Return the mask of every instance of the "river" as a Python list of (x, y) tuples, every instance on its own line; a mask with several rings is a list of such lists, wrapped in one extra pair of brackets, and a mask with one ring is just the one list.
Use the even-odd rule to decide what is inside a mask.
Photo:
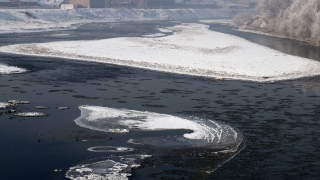
[[(94, 159), (122, 155), (121, 153), (105, 153), (89, 152), (88, 148), (98, 146), (123, 146), (135, 148), (135, 152), (151, 154), (155, 156), (142, 163), (142, 167), (133, 171), (131, 179), (317, 179), (320, 175), (320, 134), (319, 130), (320, 94), (319, 77), (313, 77), (273, 83), (261, 83), (231, 80), (220, 80), (141, 69), (131, 67), (46, 57), (38, 57), (8, 54), (0, 54), (0, 62), (28, 69), (28, 73), (9, 75), (0, 75), (0, 103), (13, 99), (30, 101), (30, 104), (17, 106), (18, 111), (33, 111), (35, 106), (46, 106), (50, 108), (41, 110), (50, 116), (33, 118), (17, 117), (3, 112), (0, 116), (1, 161), (0, 166), (0, 179), (65, 179), (65, 173), (73, 166), (90, 162)], [(77, 126), (74, 121), (80, 114), (79, 105), (107, 106), (117, 108), (124, 108), (187, 117), (210, 119), (226, 123), (240, 130), (245, 138), (245, 144), (233, 155), (222, 155), (217, 157), (195, 158), (188, 156), (186, 151), (180, 150), (178, 155), (172, 155), (151, 146), (131, 145), (127, 143), (128, 138), (154, 137), (185, 134), (186, 130), (147, 132), (134, 132), (127, 134), (115, 134), (96, 131)], [(157, 32), (156, 28), (176, 25), (180, 22), (144, 22), (85, 24), (74, 30), (47, 32), (0, 34), (0, 46), (18, 43), (31, 43), (73, 40), (88, 40), (128, 36), (137, 36)], [(320, 60), (318, 50), (303, 43), (288, 39), (236, 31), (228, 26), (211, 24), (209, 29), (239, 36), (253, 42), (290, 54)], [(58, 110), (57, 107), (69, 107), (65, 110)]]

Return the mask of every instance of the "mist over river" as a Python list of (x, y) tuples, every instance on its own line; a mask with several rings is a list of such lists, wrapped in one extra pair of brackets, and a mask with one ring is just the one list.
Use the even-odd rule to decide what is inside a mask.
[[(20, 104), (15, 107), (16, 112), (30, 112), (39, 111), (49, 115), (42, 117), (20, 117), (5, 113), (9, 108), (0, 110), (0, 151), (2, 155), (0, 166), (0, 179), (65, 179), (80, 172), (72, 171), (72, 167), (83, 165), (94, 168), (95, 163), (102, 162), (106, 165), (114, 166), (114, 162), (141, 167), (128, 169), (119, 174), (131, 174), (130, 179), (318, 179), (320, 175), (320, 149), (319, 138), (320, 88), (319, 77), (313, 77), (275, 82), (262, 83), (234, 80), (225, 80), (142, 69), (133, 67), (49, 57), (39, 57), (0, 53), (0, 63), (29, 70), (22, 74), (0, 75), (0, 102), (7, 102), (11, 100), (30, 101), (30, 104)], [(193, 129), (177, 128), (138, 131), (149, 126), (143, 124), (139, 127), (130, 127), (130, 133), (115, 133), (108, 131), (94, 130), (94, 123), (78, 126), (74, 120), (79, 119), (87, 120), (91, 118), (84, 109), (92, 106), (110, 108), (113, 114), (135, 114), (135, 120), (141, 121), (145, 118), (179, 118), (180, 122), (197, 123), (204, 127), (212, 127), (207, 122), (216, 121), (215, 126), (233, 135), (235, 143), (219, 147), (209, 143), (210, 149), (205, 141), (183, 138), (198, 130), (196, 124)], [(95, 40), (120, 37), (138, 37), (158, 33), (158, 28), (172, 27), (181, 23), (177, 21), (167, 21), (151, 22), (138, 22), (108, 23), (85, 24), (74, 30), (27, 33), (0, 34), (0, 46), (17, 44), (50, 42), (76, 40)], [(244, 32), (235, 31), (232, 27), (210, 23), (210, 30), (235, 35), (282, 52), (320, 61), (320, 54), (317, 49), (298, 41)], [(102, 114), (105, 119), (118, 120), (116, 116)], [(126, 129), (129, 125), (123, 124), (112, 129)], [(173, 32), (160, 32), (170, 36)], [(215, 131), (215, 137), (221, 137)], [(226, 153), (217, 153), (222, 150)]]

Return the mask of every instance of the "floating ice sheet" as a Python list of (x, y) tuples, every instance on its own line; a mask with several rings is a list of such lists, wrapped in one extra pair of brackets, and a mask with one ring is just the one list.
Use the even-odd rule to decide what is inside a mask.
[(92, 147), (88, 148), (88, 151), (97, 152), (129, 152), (135, 150), (132, 148), (126, 147), (122, 147), (106, 146), (98, 146), (96, 147)]
[(66, 176), (67, 178), (75, 180), (127, 180), (130, 175), (131, 177), (131, 169), (139, 167), (142, 160), (144, 159), (142, 155), (127, 155), (125, 156), (112, 157), (106, 158), (102, 158), (91, 160), (91, 162), (72, 167), (67, 171)]
[[(143, 111), (145, 112), (140, 111), (94, 106), (80, 106), (81, 116), (75, 120), (76, 124), (83, 127), (95, 130), (109, 132), (113, 132), (113, 129), (126, 129), (129, 131), (142, 131), (165, 130), (176, 130), (180, 129), (191, 130), (193, 131), (184, 135), (171, 138), (169, 145), (200, 145), (203, 147), (213, 148), (230, 147), (236, 146), (242, 142), (242, 134), (235, 129), (225, 124), (209, 120), (203, 120), (195, 118), (187, 119), (169, 115)], [(128, 142), (135, 143), (139, 143), (148, 144), (148, 141), (142, 139), (136, 140), (132, 139)], [(151, 145), (157, 145), (157, 143), (151, 143)], [(185, 141), (189, 141), (186, 144)]]
[(30, 104), (30, 102), (28, 101), (23, 101), (13, 100), (9, 100), (8, 103), (13, 104)]
[(9, 106), (11, 104), (4, 102), (0, 102), (0, 108), (4, 109), (5, 108)]
[(2, 64), (0, 64), (0, 75), (3, 74), (8, 74), (23, 73), (27, 71), (27, 70), (23, 68), (13, 67), (15, 66), (10, 66)]
[(47, 116), (47, 115), (41, 112), (20, 112), (22, 113), (18, 113), (14, 114), (15, 116), (26, 117), (40, 117)]

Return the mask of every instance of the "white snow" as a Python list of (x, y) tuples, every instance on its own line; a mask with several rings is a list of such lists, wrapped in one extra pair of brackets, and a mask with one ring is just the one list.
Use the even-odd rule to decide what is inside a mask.
[(27, 71), (26, 69), (20, 68), (13, 66), (9, 66), (4, 64), (0, 64), (0, 75), (3, 74), (12, 74), (19, 73), (23, 73)]
[(57, 30), (75, 28), (75, 24), (80, 24), (94, 22), (117, 22), (122, 21), (163, 20), (173, 20), (194, 19), (217, 18), (230, 18), (237, 14), (237, 10), (225, 9), (112, 9), (108, 8), (98, 9), (88, 9), (85, 8), (81, 9), (70, 10), (52, 9), (0, 9), (0, 33), (4, 33), (36, 31)]
[(320, 75), (320, 63), (316, 61), (304, 58), (288, 55), (234, 36), (208, 30), (208, 26), (201, 24), (182, 24), (169, 28), (175, 32), (171, 35), (160, 37), (130, 37), (88, 41), (49, 42), (49, 43), (14, 45), (1, 47), (0, 51), (4, 52), (46, 56), (61, 57), (106, 63), (118, 64), (169, 72), (211, 77), (227, 78), (263, 82), (292, 79), (311, 76)]
[(150, 112), (145, 111), (145, 112), (133, 110), (112, 108), (96, 106), (80, 106), (79, 108), (81, 111), (81, 116), (75, 120), (76, 124), (82, 127), (88, 128), (94, 130), (109, 132), (109, 127), (123, 127), (129, 129), (130, 131), (135, 130), (141, 131), (164, 130), (174, 130), (181, 129), (190, 130), (194, 131), (183, 135), (185, 139), (198, 140), (204, 140), (208, 143), (213, 143), (213, 146), (220, 144), (229, 145), (237, 145), (241, 143), (242, 139), (236, 130), (229, 126), (225, 124), (219, 123), (209, 120), (210, 121), (205, 121), (198, 119), (194, 119), (190, 120), (174, 116), (169, 115)]

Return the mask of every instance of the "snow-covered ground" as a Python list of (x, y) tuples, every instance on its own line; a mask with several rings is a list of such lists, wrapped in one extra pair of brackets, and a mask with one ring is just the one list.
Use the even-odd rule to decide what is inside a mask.
[(54, 9), (0, 9), (0, 33), (17, 32), (42, 31), (51, 30), (57, 30), (75, 28), (77, 24), (96, 22), (108, 22), (131, 21), (154, 20), (172, 20), (195, 19), (218, 18), (231, 18), (241, 10), (221, 9), (112, 9), (108, 8), (98, 9), (87, 9), (83, 8), (83, 9), (68, 10)]
[(5, 52), (44, 56), (63, 57), (83, 60), (132, 66), (169, 72), (211, 77), (228, 78), (264, 82), (291, 79), (316, 75), (320, 75), (320, 63), (312, 60), (289, 55), (258, 45), (237, 37), (208, 30), (208, 26), (201, 24), (182, 24), (167, 29), (174, 31), (173, 35), (162, 37), (131, 37), (107, 39), (103, 40), (85, 41), (53, 42), (49, 43), (13, 45), (0, 48), (0, 51)]
[(9, 66), (4, 64), (0, 64), (0, 75), (3, 74), (9, 74), (22, 73), (28, 71), (25, 69), (12, 66)]

